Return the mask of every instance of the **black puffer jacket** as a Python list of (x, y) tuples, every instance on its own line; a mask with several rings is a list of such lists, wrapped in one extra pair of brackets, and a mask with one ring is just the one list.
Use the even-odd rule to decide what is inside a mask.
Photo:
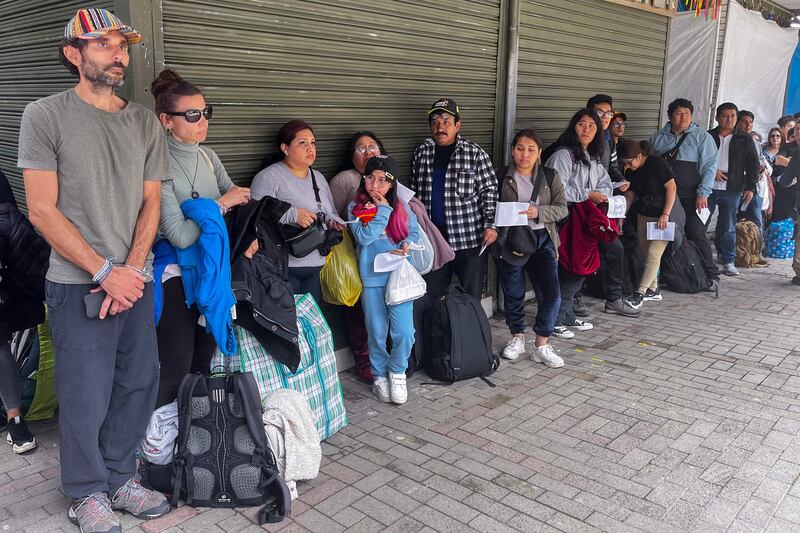
[[(237, 300), (236, 309), (237, 314), (236, 323), (253, 334), (274, 358), (287, 366), (294, 373), (299, 366), (300, 358), (295, 302), (291, 285), (288, 280), (288, 250), (281, 233), (278, 221), (291, 205), (266, 195), (260, 201), (253, 200), (235, 210), (230, 227), (232, 289)], [(254, 239), (258, 239), (259, 249), (252, 259), (245, 257), (244, 253)]]
[(44, 291), (45, 277), (49, 263), (50, 247), (42, 237), (38, 235), (29, 221), (19, 210), (9, 184), (4, 174), (0, 170), (0, 263), (2, 267), (0, 271), (0, 340), (7, 340), (13, 332), (36, 326), (44, 321)]

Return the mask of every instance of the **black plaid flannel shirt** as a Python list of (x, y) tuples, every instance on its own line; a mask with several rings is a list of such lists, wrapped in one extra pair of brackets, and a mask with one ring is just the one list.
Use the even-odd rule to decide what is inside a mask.
[[(498, 197), (496, 176), (489, 157), (483, 149), (475, 143), (458, 136), (455, 148), (446, 171), (445, 182), (444, 205), (447, 241), (455, 251), (473, 248), (481, 246), (484, 228), (494, 228), (495, 209)], [(433, 169), (435, 143), (432, 138), (427, 138), (415, 151), (412, 163), (410, 185), (425, 206), (429, 216), (431, 216)]]

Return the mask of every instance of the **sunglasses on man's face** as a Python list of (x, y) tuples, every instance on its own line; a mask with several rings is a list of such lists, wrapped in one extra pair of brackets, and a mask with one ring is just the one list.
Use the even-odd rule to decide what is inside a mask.
[(210, 120), (212, 118), (213, 108), (211, 105), (207, 105), (203, 110), (195, 109), (191, 109), (184, 112), (166, 112), (164, 113), (170, 116), (182, 116), (187, 122), (191, 123), (195, 123), (200, 120), (201, 116), (206, 118), (206, 120)]

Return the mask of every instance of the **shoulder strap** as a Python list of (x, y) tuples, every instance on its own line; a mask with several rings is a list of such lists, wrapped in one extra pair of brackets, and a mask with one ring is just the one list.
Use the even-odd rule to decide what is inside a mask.
[[(178, 419), (179, 425), (173, 460), (175, 472), (173, 486), (172, 506), (177, 507), (180, 498), (184, 477), (189, 485), (189, 479), (194, 477), (188, 474), (184, 452), (189, 436), (189, 428), (191, 424), (192, 400), (196, 386), (203, 377), (193, 373), (186, 376), (180, 386), (178, 394)], [(187, 504), (192, 502), (192, 491), (187, 489)]]
[(682, 134), (674, 148), (668, 151), (664, 154), (670, 159), (676, 159), (678, 154), (679, 149), (686, 138), (689, 132), (687, 131)]
[(214, 171), (213, 165), (209, 157), (205, 151), (202, 148), (198, 147), (199, 152), (200, 152), (208, 164), (213, 175)]
[(319, 192), (319, 187), (318, 187), (313, 168), (309, 167), (309, 169), (311, 176), (312, 184), (319, 213), (322, 213), (323, 211), (322, 205)]

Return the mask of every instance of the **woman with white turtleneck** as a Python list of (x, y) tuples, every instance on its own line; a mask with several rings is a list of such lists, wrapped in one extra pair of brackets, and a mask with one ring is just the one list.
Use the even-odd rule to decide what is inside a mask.
[[(207, 105), (199, 88), (185, 80), (172, 70), (163, 70), (152, 83), (151, 90), (156, 102), (156, 111), (163, 126), (167, 129), (171, 179), (162, 183), (159, 236), (176, 248), (186, 248), (194, 244), (202, 232), (195, 222), (184, 217), (180, 205), (190, 198), (208, 198), (216, 200), (223, 214), (233, 207), (247, 202), (250, 197), (249, 189), (235, 186), (214, 151), (200, 145), (206, 138), (213, 107)], [(202, 321), (196, 306), (187, 307), (185, 294), (179, 266), (175, 263), (167, 265), (162, 276), (163, 302), (157, 333), (161, 369), (156, 408), (175, 401), (182, 378), (192, 370), (209, 374), (211, 357), (216, 346), (213, 336), (197, 321)]]

